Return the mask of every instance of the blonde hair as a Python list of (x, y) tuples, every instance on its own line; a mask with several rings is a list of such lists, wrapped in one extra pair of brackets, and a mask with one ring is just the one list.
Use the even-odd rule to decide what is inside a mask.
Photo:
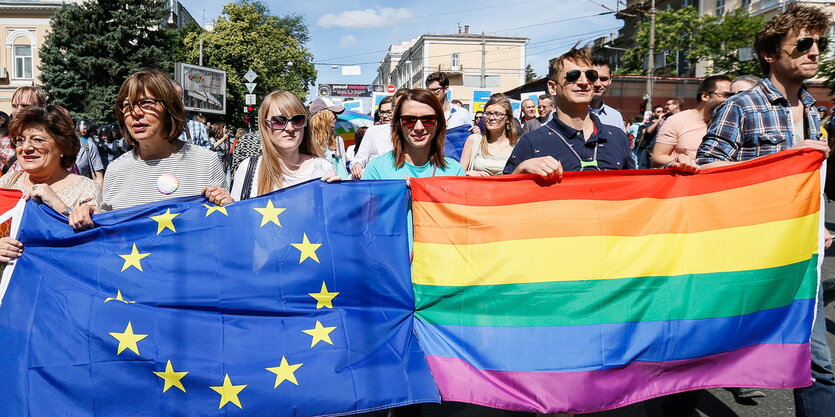
[[(516, 130), (513, 125), (514, 122), (511, 104), (509, 100), (504, 94), (499, 93), (491, 96), (487, 103), (485, 104), (484, 109), (493, 105), (500, 105), (504, 110), (506, 126), (505, 124), (506, 135), (511, 146), (515, 146), (519, 138)], [(490, 133), (485, 124), (485, 128), (482, 134), (481, 149), (483, 155), (490, 155), (488, 148), (488, 142)]]
[[(282, 157), (270, 140), (272, 132), (268, 115), (271, 107), (275, 106), (279, 113), (287, 117), (302, 114), (309, 121), (310, 115), (307, 109), (299, 98), (290, 92), (277, 89), (265, 97), (258, 110), (258, 123), (263, 161), (258, 172), (258, 186), (257, 195), (262, 195), (282, 187), (285, 173), (282, 164)], [(299, 147), (299, 153), (315, 156), (320, 156), (311, 138), (311, 129), (309, 124), (304, 128), (302, 140)]]
[(337, 142), (336, 134), (331, 126), (333, 121), (336, 120), (336, 116), (331, 110), (322, 110), (312, 116), (309, 123), (312, 133), (317, 152), (319, 156), (324, 155), (327, 150), (335, 150), (339, 153)]

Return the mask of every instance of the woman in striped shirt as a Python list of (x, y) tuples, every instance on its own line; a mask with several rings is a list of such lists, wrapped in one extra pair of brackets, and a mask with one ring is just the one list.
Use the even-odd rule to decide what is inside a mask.
[[(225, 179), (221, 162), (214, 152), (184, 142), (178, 139), (183, 129), (185, 116), (182, 99), (167, 76), (161, 72), (153, 70), (138, 72), (132, 75), (122, 84), (117, 96), (115, 111), (122, 132), (134, 149), (124, 154), (109, 165), (104, 180), (101, 211), (107, 211), (131, 207), (172, 198), (204, 194), (211, 203), (222, 205), (232, 201), (225, 189)], [(87, 205), (74, 210), (70, 216), (70, 225), (76, 228), (93, 227), (91, 216), (95, 211)]]

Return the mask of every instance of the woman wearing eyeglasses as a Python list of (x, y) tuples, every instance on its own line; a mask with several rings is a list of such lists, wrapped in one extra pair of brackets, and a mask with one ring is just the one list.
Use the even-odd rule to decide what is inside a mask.
[[(109, 165), (104, 178), (101, 210), (107, 211), (131, 207), (172, 198), (204, 194), (213, 204), (225, 204), (232, 201), (225, 189), (225, 179), (220, 161), (214, 152), (184, 142), (178, 139), (183, 129), (185, 116), (182, 100), (168, 77), (160, 71), (153, 70), (134, 73), (122, 84), (116, 98), (115, 114), (124, 137), (135, 148), (115, 160)], [(81, 206), (72, 212), (69, 224), (75, 228), (93, 227), (91, 216), (95, 211), (87, 206)]]
[[(68, 216), (72, 209), (82, 205), (95, 209), (101, 204), (101, 194), (99, 186), (92, 179), (74, 174), (69, 171), (75, 160), (81, 144), (75, 134), (73, 123), (65, 111), (57, 106), (36, 107), (30, 106), (18, 110), (9, 127), (11, 146), (14, 150), (22, 172), (9, 172), (0, 179), (0, 188), (23, 190), (28, 196), (48, 205), (56, 211)], [(5, 224), (0, 226), (0, 246), (0, 262), (5, 263), (20, 256), (23, 250), (21, 242), (7, 236), (9, 231)]]
[(467, 164), (466, 172), (467, 176), (492, 176), (501, 174), (519, 137), (516, 130), (512, 128), (512, 107), (507, 97), (502, 94), (496, 94), (491, 97), (486, 104), (483, 114), (484, 126), (484, 133), (471, 135), (467, 140), (461, 153), (461, 162)]
[(313, 179), (322, 178), (334, 181), (336, 172), (330, 162), (320, 157), (313, 142), (311, 129), (308, 124), (309, 114), (301, 100), (293, 94), (286, 91), (274, 91), (265, 97), (259, 109), (259, 129), (261, 145), (261, 156), (255, 156), (243, 161), (238, 168), (233, 181), (232, 198), (238, 201), (265, 194)]
[(392, 133), (393, 151), (371, 160), (363, 172), (362, 179), (401, 179), (410, 177), (421, 178), (439, 176), (465, 176), (463, 167), (456, 161), (443, 155), (446, 125), (443, 109), (437, 99), (428, 89), (411, 89), (401, 98), (394, 110), (392, 125)]

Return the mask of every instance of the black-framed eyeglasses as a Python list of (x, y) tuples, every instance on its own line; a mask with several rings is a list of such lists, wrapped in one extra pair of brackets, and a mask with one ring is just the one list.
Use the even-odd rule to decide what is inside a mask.
[(708, 94), (713, 94), (722, 97), (726, 99), (734, 96), (736, 93), (730, 91), (724, 92), (719, 93), (714, 91), (709, 91)]
[(586, 79), (589, 83), (593, 83), (597, 81), (599, 77), (598, 72), (592, 69), (583, 71), (579, 70), (571, 70), (566, 72), (565, 77), (566, 83), (573, 83), (579, 80), (581, 74), (585, 74)]
[(24, 146), (27, 141), (31, 144), (34, 148), (41, 149), (45, 147), (49, 139), (39, 137), (35, 137), (27, 138), (17, 136), (19, 137), (11, 137), (10, 142), (12, 146), (16, 148)]
[(307, 124), (307, 119), (305, 115), (301, 114), (297, 114), (290, 117), (289, 118), (285, 116), (281, 115), (276, 115), (272, 116), (269, 120), (269, 126), (273, 131), (278, 130), (285, 130), (288, 125), (292, 127), (290, 128), (297, 129), (304, 128)]
[(446, 89), (446, 87), (437, 87), (433, 88), (429, 88), (430, 91), (435, 94), (439, 93), (441, 91)]
[(381, 116), (391, 116), (393, 113), (392, 109), (387, 111), (378, 111), (378, 114)]
[(817, 39), (810, 37), (799, 38), (795, 44), (797, 51), (803, 53), (808, 52), (811, 48), (814, 43), (817, 43), (819, 52), (823, 52), (827, 49), (829, 40), (827, 37), (820, 37)]
[(425, 128), (430, 128), (434, 127), (437, 123), (437, 118), (435, 115), (421, 116), (402, 115), (400, 118), (400, 123), (405, 127), (410, 129), (415, 127), (415, 126), (419, 120)]
[(123, 100), (120, 106), (122, 113), (127, 113), (137, 106), (144, 111), (152, 111), (156, 110), (156, 104), (165, 102), (163, 100), (152, 98), (145, 98), (132, 102), (129, 100)]

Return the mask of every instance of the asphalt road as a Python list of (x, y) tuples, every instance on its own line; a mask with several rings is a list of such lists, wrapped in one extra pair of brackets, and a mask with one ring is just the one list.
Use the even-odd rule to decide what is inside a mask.
[[(794, 417), (794, 408), (792, 390), (763, 390), (768, 396), (745, 404), (737, 403), (731, 393), (721, 389), (711, 389), (701, 397), (697, 409), (699, 416), (714, 417)], [(422, 410), (422, 417), (530, 417), (534, 414), (513, 412), (455, 403), (446, 403), (442, 405), (423, 405)], [(660, 417), (661, 399), (655, 399), (614, 410), (603, 412), (585, 414), (582, 416), (595, 417)], [(826, 307), (828, 338), (829, 346), (835, 348), (835, 302)], [(823, 277), (835, 276), (835, 245), (826, 252), (823, 267)], [(826, 221), (829, 230), (835, 230), (835, 202), (831, 202), (826, 205)], [(831, 411), (835, 417), (835, 410)]]

